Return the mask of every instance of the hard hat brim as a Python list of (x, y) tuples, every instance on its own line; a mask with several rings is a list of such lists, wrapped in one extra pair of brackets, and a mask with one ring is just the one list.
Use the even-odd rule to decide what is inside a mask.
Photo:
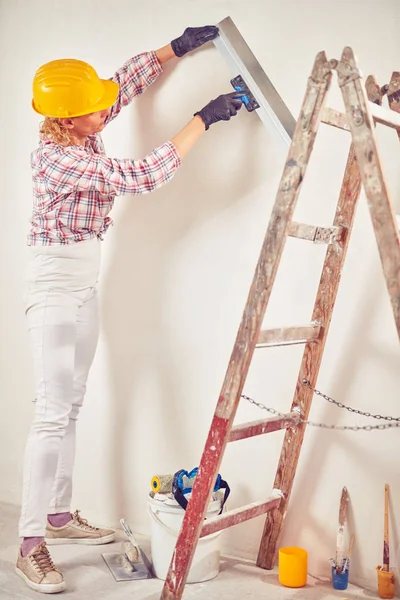
[(34, 100), (32, 100), (32, 107), (37, 113), (43, 116), (53, 118), (72, 118), (85, 115), (104, 110), (113, 106), (117, 99), (119, 91), (119, 85), (115, 81), (102, 79), (100, 80), (103, 85), (104, 92), (100, 100), (90, 107), (90, 110), (68, 114), (47, 114), (39, 110), (35, 105)]

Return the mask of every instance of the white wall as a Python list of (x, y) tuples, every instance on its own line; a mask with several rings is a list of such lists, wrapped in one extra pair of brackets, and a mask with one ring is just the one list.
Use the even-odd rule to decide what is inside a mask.
[[(146, 502), (151, 475), (198, 464), (272, 206), (286, 152), (265, 131), (256, 117), (243, 111), (233, 122), (213, 127), (187, 159), (172, 183), (148, 197), (118, 199), (114, 212), (115, 226), (106, 237), (101, 278), (103, 326), (101, 340), (89, 383), (86, 406), (80, 419), (75, 502), (90, 518), (115, 524), (124, 515), (138, 532), (149, 532)], [(21, 299), (26, 252), (25, 241), (31, 204), (29, 154), (36, 144), (38, 120), (30, 107), (31, 79), (38, 65), (55, 58), (69, 56), (88, 60), (106, 78), (132, 54), (166, 44), (188, 25), (215, 23), (230, 14), (293, 113), (297, 116), (315, 55), (321, 49), (337, 59), (346, 44), (355, 48), (363, 74), (375, 73), (382, 85), (399, 66), (399, 6), (396, 0), (245, 1), (120, 1), (113, 7), (99, 0), (0, 2), (2, 231), (0, 242), (2, 418), (0, 424), (0, 500), (19, 503), (23, 449), (32, 414), (32, 375)], [(282, 542), (308, 548), (312, 574), (328, 575), (328, 559), (334, 553), (338, 505), (342, 486), (347, 484), (351, 497), (351, 526), (357, 535), (351, 576), (354, 582), (376, 586), (375, 566), (381, 561), (384, 483), (392, 485), (391, 542), (393, 567), (399, 563), (400, 480), (398, 462), (399, 432), (332, 433), (310, 428), (306, 436)], [(400, 377), (398, 343), (366, 204), (362, 197), (319, 380), (318, 387), (349, 405), (386, 414), (400, 414), (398, 395)], [(110, 155), (139, 157), (170, 137), (200, 108), (219, 93), (230, 91), (229, 72), (212, 46), (168, 68), (164, 77), (117, 120), (103, 135)], [(308, 322), (325, 249), (289, 239), (266, 321), (270, 326)], [(347, 134), (322, 127), (294, 218), (321, 225), (330, 225), (349, 145)], [(232, 486), (231, 508), (270, 494), (283, 433), (230, 446), (221, 470)], [(285, 411), (290, 403), (301, 354), (298, 348), (260, 351), (254, 361), (245, 391), (266, 404)], [(255, 558), (263, 525), (262, 517), (224, 533), (224, 549), (233, 555)], [(394, 196), (400, 192), (398, 142), (393, 132), (379, 132), (388, 178)], [(315, 398), (311, 419), (331, 423), (365, 423)], [(259, 411), (245, 404), (239, 408), (238, 421), (262, 417)], [(340, 96), (335, 79), (328, 104), (340, 108)]]

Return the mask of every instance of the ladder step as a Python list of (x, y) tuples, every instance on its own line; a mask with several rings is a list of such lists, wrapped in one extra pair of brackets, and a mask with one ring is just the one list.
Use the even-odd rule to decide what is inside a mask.
[(227, 512), (206, 521), (201, 530), (200, 536), (201, 538), (211, 534), (236, 525), (264, 514), (280, 506), (281, 500), (281, 496), (272, 496), (265, 502), (256, 502)]
[(369, 107), (373, 117), (376, 122), (383, 124), (398, 130), (400, 129), (400, 114), (394, 111), (395, 110), (388, 109), (372, 102), (368, 102)]
[[(368, 100), (368, 105), (373, 118), (375, 122), (383, 124), (398, 130), (400, 129), (400, 114), (390, 109), (381, 106)], [(321, 121), (326, 124), (345, 130), (350, 131), (346, 114), (331, 108), (327, 107), (323, 109)]]
[(343, 130), (350, 131), (350, 127), (349, 127), (345, 113), (336, 110), (328, 107), (325, 107), (322, 112), (321, 122), (326, 123), (324, 124), (330, 125)]
[(259, 420), (254, 421), (238, 425), (233, 427), (230, 434), (229, 441), (230, 442), (236, 441), (284, 429), (293, 424), (291, 420), (294, 416), (298, 416), (298, 413), (289, 413), (282, 417), (276, 417)]
[(305, 326), (299, 326), (279, 328), (265, 330), (260, 332), (256, 347), (259, 348), (281, 346), (299, 344), (304, 344), (318, 340), (322, 328), (320, 323), (315, 323)]
[(339, 241), (342, 239), (344, 231), (344, 227), (334, 226), (327, 228), (304, 224), (292, 221), (289, 225), (288, 230), (288, 236), (307, 240), (319, 244), (330, 244), (334, 242)]

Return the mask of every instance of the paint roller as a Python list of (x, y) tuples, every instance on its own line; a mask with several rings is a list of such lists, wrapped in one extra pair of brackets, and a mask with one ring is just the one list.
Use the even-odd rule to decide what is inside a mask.
[(154, 493), (158, 493), (163, 494), (172, 493), (172, 487), (174, 476), (174, 474), (160, 474), (158, 475), (154, 475), (151, 481), (151, 488)]

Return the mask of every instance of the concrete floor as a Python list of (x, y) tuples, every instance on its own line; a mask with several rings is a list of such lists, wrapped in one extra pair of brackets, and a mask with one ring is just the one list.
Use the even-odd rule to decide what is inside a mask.
[[(296, 590), (284, 588), (278, 584), (276, 572), (260, 570), (251, 563), (238, 559), (221, 557), (220, 575), (210, 582), (186, 586), (183, 598), (189, 600), (219, 600), (225, 598), (231, 600), (287, 600), (350, 600), (368, 597), (377, 597), (374, 593), (351, 586), (344, 592), (333, 590), (330, 582), (322, 581), (309, 577), (308, 586)], [(51, 553), (55, 563), (62, 571), (67, 583), (67, 590), (59, 596), (71, 600), (102, 600), (126, 600), (131, 597), (137, 600), (159, 600), (163, 582), (156, 579), (116, 583), (100, 554), (113, 551), (113, 546), (119, 551), (119, 544), (110, 544), (106, 546), (56, 546), (51, 548)], [(14, 568), (18, 547), (17, 531), (18, 508), (0, 503), (0, 600), (37, 600), (41, 597), (37, 592), (31, 591), (15, 573)], [(149, 556), (149, 541), (138, 539), (145, 553)]]

